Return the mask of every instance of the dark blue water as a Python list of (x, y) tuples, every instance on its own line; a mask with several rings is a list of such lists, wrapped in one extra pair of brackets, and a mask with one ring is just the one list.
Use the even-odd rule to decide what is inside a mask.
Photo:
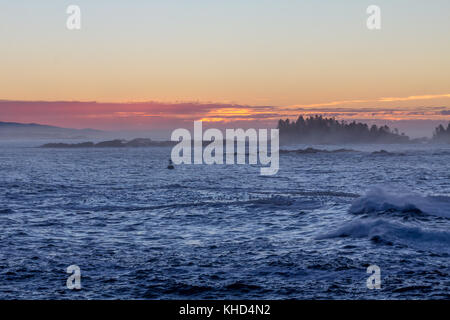
[[(450, 298), (450, 248), (450, 148), (439, 146), (343, 146), (359, 152), (301, 154), (281, 154), (279, 173), (275, 176), (260, 176), (258, 166), (185, 165), (172, 170), (166, 168), (171, 148), (113, 149), (40, 149), (7, 144), (0, 147), (0, 299), (198, 299), (238, 298), (247, 299), (435, 299)], [(381, 290), (368, 290), (366, 268), (374, 263), (381, 268)], [(66, 267), (77, 264), (81, 270), (81, 290), (68, 290)], [(375, 155), (371, 151), (385, 149), (393, 153)]]

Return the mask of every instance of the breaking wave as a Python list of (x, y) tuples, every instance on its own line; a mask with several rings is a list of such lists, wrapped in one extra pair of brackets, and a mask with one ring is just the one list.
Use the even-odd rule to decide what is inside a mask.
[(407, 226), (399, 223), (395, 223), (382, 219), (358, 219), (345, 224), (336, 230), (319, 236), (315, 238), (319, 240), (325, 239), (342, 237), (361, 238), (368, 238), (375, 242), (392, 245), (394, 243), (401, 243), (416, 246), (420, 246), (429, 249), (435, 248), (441, 251), (450, 252), (450, 233), (445, 231), (439, 231), (412, 226)]
[(424, 214), (432, 215), (441, 217), (450, 218), (450, 198), (443, 196), (425, 196), (415, 193), (402, 191), (379, 187), (375, 187), (362, 196), (354, 201), (349, 210), (351, 213), (358, 214), (390, 211), (405, 212), (420, 212)]

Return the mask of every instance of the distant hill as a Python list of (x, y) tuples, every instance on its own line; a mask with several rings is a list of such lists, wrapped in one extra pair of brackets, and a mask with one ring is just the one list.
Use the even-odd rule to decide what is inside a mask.
[(31, 123), (28, 124), (11, 122), (0, 122), (0, 139), (49, 139), (77, 139), (90, 137), (100, 135), (103, 131), (91, 129), (74, 129)]

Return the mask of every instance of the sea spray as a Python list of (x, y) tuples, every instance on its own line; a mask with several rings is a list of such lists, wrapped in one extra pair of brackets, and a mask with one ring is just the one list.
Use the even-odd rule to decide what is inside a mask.
[(443, 217), (450, 218), (450, 197), (440, 196), (423, 196), (417, 193), (405, 191), (400, 188), (395, 188), (392, 186), (377, 186), (367, 191), (365, 195), (355, 200), (349, 210), (352, 213), (356, 214), (392, 211), (403, 212), (410, 212), (415, 211), (425, 214)]

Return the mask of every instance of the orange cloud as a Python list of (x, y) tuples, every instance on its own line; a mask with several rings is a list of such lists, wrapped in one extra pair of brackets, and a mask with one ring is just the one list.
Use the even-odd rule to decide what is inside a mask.
[[(14, 101), (0, 100), (0, 121), (4, 121), (48, 124), (53, 125), (76, 128), (83, 128), (87, 127), (110, 130), (128, 130), (141, 129), (150, 130), (154, 129), (184, 127), (191, 124), (195, 120), (200, 120), (211, 123), (225, 123), (229, 126), (245, 125), (257, 127), (266, 126), (275, 126), (278, 119), (283, 118), (295, 119), (301, 114), (305, 116), (319, 114), (341, 120), (361, 120), (365, 119), (374, 120), (450, 120), (450, 105), (443, 107), (441, 103), (450, 98), (450, 94), (437, 94), (433, 95), (417, 95), (405, 97), (398, 97), (336, 101), (298, 106), (281, 107), (273, 106), (255, 106), (231, 104), (187, 102), (182, 103), (144, 102), (116, 103), (53, 101)], [(428, 106), (414, 107), (409, 101), (429, 100)], [(370, 107), (366, 106), (367, 103), (372, 103)]]
[(401, 97), (393, 97), (381, 98), (376, 101), (385, 102), (406, 101), (424, 100), (437, 99), (446, 98), (450, 98), (450, 94), (438, 94), (436, 95), (421, 95), (417, 96)]
[(327, 102), (321, 103), (302, 105), (294, 105), (286, 107), (285, 109), (290, 110), (300, 108), (311, 108), (331, 106), (339, 106), (349, 104), (373, 103), (380, 102), (392, 102), (411, 101), (422, 100), (443, 99), (450, 98), (450, 94), (445, 94), (423, 95), (417, 95), (405, 97), (384, 97), (376, 99), (370, 99), (348, 100), (344, 100)]

